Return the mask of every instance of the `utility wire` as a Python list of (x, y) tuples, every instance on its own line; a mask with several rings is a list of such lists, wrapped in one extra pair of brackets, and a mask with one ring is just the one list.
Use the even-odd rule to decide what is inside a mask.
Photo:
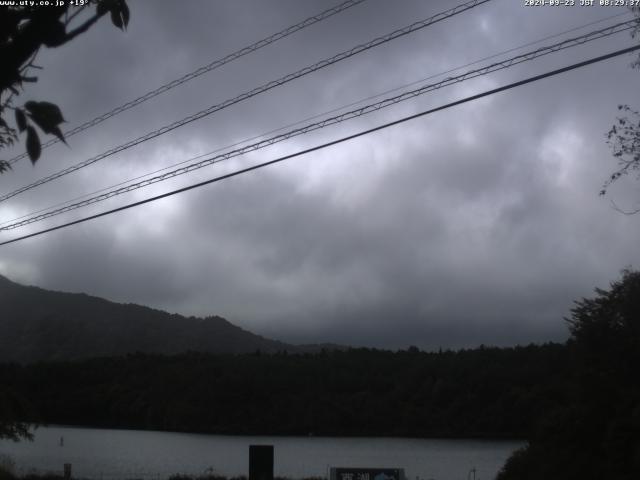
[(304, 134), (371, 113), (435, 90), (517, 65), (562, 50), (573, 47), (631, 29), (637, 25), (639, 21), (633, 20), (614, 25), (526, 53), (477, 69), (469, 71), (455, 77), (450, 77), (437, 83), (426, 85), (390, 98), (301, 127), (219, 155), (214, 156), (142, 181), (121, 187), (60, 208), (50, 207), (54, 209), (1, 227), (0, 230), (11, 230), (83, 207), (169, 179), (211, 165), (287, 140), (296, 136)]
[(213, 113), (311, 73), (370, 49), (399, 38), (461, 13), (492, 0), (472, 0), (392, 32), (386, 35), (374, 39), (369, 42), (354, 47), (331, 57), (267, 83), (261, 86), (175, 122), (160, 128), (84, 161), (43, 178), (33, 183), (6, 194), (0, 196), (0, 203), (19, 194), (78, 170), (114, 154), (166, 133), (191, 122), (198, 120)]
[[(120, 106), (115, 108), (64, 133), (66, 139), (74, 135), (99, 124), (114, 116), (119, 114), (189, 81), (260, 49), (314, 24), (359, 4), (367, 0), (348, 0), (340, 4), (308, 18), (298, 23), (227, 55), (180, 77)], [(53, 138), (40, 145), (42, 149), (59, 142), (59, 138)], [(26, 152), (11, 158), (8, 163), (13, 164), (27, 156)]]
[(377, 93), (323, 112), (318, 113), (283, 126), (235, 142), (178, 162), (96, 190), (20, 216), (0, 222), (0, 231), (2, 226), (11, 223), (39, 214), (48, 210), (63, 206), (80, 200), (150, 176), (213, 154), (287, 129), (324, 116), (331, 114), (376, 98), (379, 98), (387, 94), (402, 90), (425, 81), (458, 71), (464, 68), (475, 65), (487, 60), (493, 59), (524, 48), (583, 29), (587, 27), (608, 21), (618, 17), (632, 15), (632, 12), (623, 12), (609, 16), (556, 33), (482, 58), (411, 82), (400, 86)]
[(247, 143), (307, 122), (345, 109), (382, 96), (399, 91), (424, 82), (462, 69), (530, 46), (538, 44), (550, 39), (557, 38), (572, 32), (619, 17), (632, 14), (630, 12), (623, 12), (597, 20), (533, 41), (500, 52), (447, 70), (439, 73), (428, 76), (404, 85), (387, 90), (311, 116), (248, 138), (211, 150), (207, 152), (155, 170), (79, 196), (11, 219), (0, 222), (0, 227), (38, 214), (97, 194), (176, 167), (233, 147)]
[(185, 187), (93, 215), (6, 241), (0, 243), (1, 246), (13, 243), (102, 217), (181, 193), (243, 174), (255, 170), (335, 145), (430, 114), (491, 95), (579, 68), (602, 61), (639, 50), (639, 45), (620, 50), (561, 68), (471, 96), (428, 110), (390, 122), (375, 127), (291, 154), (287, 155), (262, 163)]

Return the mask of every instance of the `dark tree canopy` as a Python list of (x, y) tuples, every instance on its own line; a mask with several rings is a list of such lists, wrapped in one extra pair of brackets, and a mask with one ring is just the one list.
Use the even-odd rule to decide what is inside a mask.
[(568, 360), (571, 373), (566, 380), (565, 396), (547, 415), (531, 438), (529, 445), (512, 456), (499, 476), (499, 480), (556, 479), (578, 478), (585, 479), (607, 479), (628, 480), (640, 478), (640, 376), (637, 371), (640, 364), (640, 271), (624, 270), (621, 280), (612, 283), (610, 290), (596, 289), (594, 298), (578, 300), (568, 321), (571, 335), (568, 345)]
[(556, 343), (538, 346), (503, 348), (480, 347), (474, 350), (423, 352), (416, 349), (394, 352), (369, 349), (325, 350), (312, 354), (291, 352), (230, 354), (187, 353), (176, 355), (139, 354), (117, 357), (96, 358), (70, 362), (41, 362), (25, 365), (0, 365), (0, 383), (12, 388), (30, 402), (32, 413), (24, 419), (43, 423), (225, 434), (276, 435), (370, 436), (523, 438), (564, 384), (565, 347)]
[[(72, 6), (71, 1), (59, 6), (0, 6), (0, 99), (0, 149), (12, 145), (18, 140), (20, 134), (24, 134), (27, 152), (33, 164), (40, 158), (41, 146), (38, 129), (45, 134), (54, 135), (64, 142), (60, 126), (64, 121), (61, 111), (55, 104), (45, 101), (29, 101), (21, 106), (14, 106), (14, 99), (21, 94), (25, 84), (38, 81), (31, 71), (41, 68), (33, 63), (41, 47), (55, 48), (64, 45), (86, 31), (103, 16), (109, 13), (113, 24), (124, 31), (129, 21), (129, 10), (125, 0), (82, 0), (80, 6)], [(12, 166), (5, 160), (0, 160), (0, 173), (7, 171)], [(87, 15), (90, 6), (96, 7), (92, 14)]]
[(640, 272), (627, 269), (622, 271), (622, 279), (611, 284), (611, 290), (595, 289), (596, 297), (589, 299), (585, 299), (575, 302), (575, 306), (571, 311), (571, 318), (567, 320), (572, 337), (571, 341), (576, 345), (582, 348), (600, 350), (614, 348), (618, 350), (622, 347), (640, 347)]

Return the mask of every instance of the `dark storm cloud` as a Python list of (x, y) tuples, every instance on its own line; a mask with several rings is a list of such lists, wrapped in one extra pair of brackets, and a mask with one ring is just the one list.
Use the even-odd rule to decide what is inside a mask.
[[(396, 348), (413, 344), (430, 348), (562, 340), (567, 335), (563, 320), (573, 300), (614, 279), (621, 268), (637, 264), (638, 221), (618, 214), (597, 194), (602, 181), (615, 165), (603, 139), (620, 103), (638, 103), (638, 73), (628, 69), (629, 56), (455, 108), (273, 167), (81, 226), (6, 247), (0, 254), (0, 272), (19, 281), (59, 290), (81, 291), (119, 301), (140, 303), (190, 315), (219, 314), (248, 329), (285, 340), (310, 343), (327, 341)], [(604, 9), (527, 9), (515, 2), (497, 1), (235, 106), (3, 204), (3, 219), (100, 188), (371, 95), (615, 13)], [(327, 2), (189, 2), (136, 2), (129, 31), (123, 35), (105, 21), (75, 44), (42, 56), (42, 80), (25, 97), (56, 99), (73, 125), (323, 9)], [(53, 146), (33, 170), (26, 163), (1, 180), (2, 189), (23, 184), (369, 39), (453, 6), (451, 2), (370, 2), (196, 80), (73, 139), (71, 149)], [(309, 146), (515, 80), (628, 45), (631, 40), (626, 33), (606, 43), (590, 45), (438, 92), (361, 120), (287, 142), (190, 176), (110, 201), (106, 206), (115, 206)], [(634, 198), (635, 185), (630, 181), (613, 190), (616, 199)]]

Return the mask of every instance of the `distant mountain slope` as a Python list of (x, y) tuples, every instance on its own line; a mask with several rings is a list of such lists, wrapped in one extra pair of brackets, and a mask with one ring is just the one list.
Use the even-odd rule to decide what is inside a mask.
[(171, 354), (189, 351), (224, 353), (273, 352), (284, 350), (292, 352), (299, 351), (295, 346), (267, 339), (244, 330), (217, 316), (204, 318), (187, 317), (133, 304), (120, 304), (84, 294), (63, 293), (19, 285), (0, 275), (0, 362), (16, 362), (25, 363), (38, 361), (79, 359), (91, 357), (121, 355), (138, 352)]

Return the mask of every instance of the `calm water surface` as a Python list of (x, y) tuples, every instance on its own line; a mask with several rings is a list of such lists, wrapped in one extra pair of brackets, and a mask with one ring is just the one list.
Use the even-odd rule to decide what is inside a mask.
[[(328, 467), (390, 467), (404, 468), (408, 480), (467, 480), (471, 469), (475, 467), (477, 480), (491, 480), (510, 454), (523, 443), (511, 441), (415, 439), (304, 437), (262, 437), (206, 435), (145, 431), (92, 429), (51, 426), (36, 430), (34, 441), (16, 443), (0, 440), (0, 457), (12, 459), (19, 473), (54, 471), (62, 473), (63, 463), (72, 463), (73, 476), (98, 479), (129, 478), (162, 479), (177, 473), (196, 475), (212, 472), (227, 476), (248, 475), (248, 446), (252, 444), (274, 444), (274, 475), (295, 478), (315, 476), (327, 476)], [(60, 445), (61, 436), (65, 441)]]

